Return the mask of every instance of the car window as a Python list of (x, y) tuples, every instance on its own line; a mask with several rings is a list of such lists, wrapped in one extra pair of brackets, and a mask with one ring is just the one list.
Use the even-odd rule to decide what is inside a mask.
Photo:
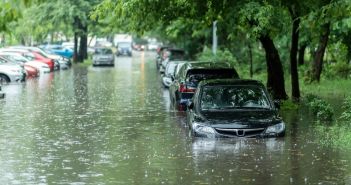
[(265, 92), (262, 87), (256, 86), (243, 85), (241, 86), (218, 86), (204, 87), (202, 92), (201, 101), (201, 110), (226, 109), (241, 109), (245, 108), (246, 109), (250, 108), (257, 109), (257, 108), (268, 109), (270, 108), (269, 100)]
[(131, 43), (118, 43), (118, 47), (127, 48), (127, 47), (131, 47)]
[(0, 57), (0, 61), (1, 65), (2, 63), (6, 63), (7, 61)]
[(108, 48), (99, 48), (95, 50), (95, 54), (112, 54), (112, 50)]

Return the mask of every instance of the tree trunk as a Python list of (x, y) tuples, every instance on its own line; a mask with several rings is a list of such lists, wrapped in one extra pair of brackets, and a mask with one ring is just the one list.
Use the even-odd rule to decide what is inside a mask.
[(304, 44), (300, 45), (300, 47), (298, 53), (298, 65), (300, 65), (300, 66), (305, 64), (304, 58), (306, 49), (307, 48), (307, 44)]
[(297, 14), (295, 10), (290, 9), (290, 12), (292, 20), (292, 33), (291, 42), (290, 59), (291, 79), (292, 95), (292, 99), (296, 101), (298, 101), (300, 97), (299, 81), (297, 63), (298, 44), (299, 38), (299, 30), (298, 30), (300, 22), (300, 19)]
[(320, 81), (320, 77), (323, 67), (323, 60), (329, 37), (330, 31), (330, 23), (327, 23), (322, 26), (322, 33), (320, 39), (318, 48), (314, 56), (314, 60), (312, 64), (312, 72), (311, 81), (315, 81), (319, 82)]
[(80, 19), (78, 17), (74, 17), (73, 29), (74, 35), (74, 47), (73, 60), (74, 62), (78, 62), (78, 39), (79, 35), (78, 30), (80, 22)]
[(77, 59), (78, 55), (78, 34), (76, 30), (74, 33), (74, 48), (73, 61), (75, 62), (79, 62), (77, 61), (78, 57)]
[(267, 85), (268, 90), (271, 92), (274, 99), (284, 100), (288, 98), (288, 97), (285, 90), (284, 78), (284, 74), (282, 65), (278, 51), (275, 46), (272, 39), (269, 36), (265, 35), (260, 35), (259, 39), (262, 45), (265, 50), (266, 57), (267, 71), (268, 74)]
[(252, 47), (250, 43), (248, 43), (249, 57), (250, 72), (250, 78), (254, 77), (253, 76), (253, 60), (252, 51)]
[(84, 60), (88, 58), (87, 49), (88, 38), (87, 37), (87, 25), (81, 25), (81, 30), (82, 32), (80, 36), (80, 42), (78, 56), (78, 60), (79, 62), (83, 62)]

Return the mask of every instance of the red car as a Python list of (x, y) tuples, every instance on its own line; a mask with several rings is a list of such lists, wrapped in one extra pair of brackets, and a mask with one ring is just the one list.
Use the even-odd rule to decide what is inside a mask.
[(17, 49), (13, 49), (9, 48), (11, 49), (3, 49), (0, 51), (5, 51), (18, 53), (32, 61), (33, 60), (44, 63), (48, 65), (50, 69), (50, 71), (54, 71), (54, 63), (55, 63), (53, 59), (47, 58), (44, 56), (36, 52), (26, 51), (28, 50)]
[(29, 77), (37, 77), (41, 74), (40, 73), (38, 69), (33, 67), (29, 65), (24, 64), (24, 68), (26, 72), (28, 78)]
[(50, 69), (50, 71), (54, 71), (54, 65), (55, 63), (53, 59), (47, 58), (44, 56), (36, 52), (27, 52), (24, 56), (27, 54), (28, 55), (33, 54), (31, 55), (35, 57), (33, 57), (34, 59), (35, 60), (40, 61), (44, 63), (48, 64), (48, 65)]

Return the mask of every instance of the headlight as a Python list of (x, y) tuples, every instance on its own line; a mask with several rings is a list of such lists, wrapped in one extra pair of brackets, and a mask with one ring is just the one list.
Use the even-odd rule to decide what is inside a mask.
[(268, 127), (265, 132), (268, 134), (273, 133), (280, 133), (284, 131), (285, 129), (285, 124), (286, 123), (282, 122), (281, 123), (274, 125)]
[(193, 127), (194, 132), (200, 135), (203, 135), (208, 137), (209, 138), (215, 138), (216, 133), (215, 131), (212, 127), (206, 126), (196, 123), (195, 124), (194, 122)]

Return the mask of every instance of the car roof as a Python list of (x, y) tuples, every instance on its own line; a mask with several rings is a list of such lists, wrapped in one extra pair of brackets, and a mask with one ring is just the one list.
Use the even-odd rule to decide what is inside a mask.
[(16, 52), (26, 53), (30, 52), (26, 49), (11, 48), (2, 48), (1, 50), (0, 48), (0, 52)]
[(218, 69), (233, 68), (230, 63), (226, 62), (204, 62), (198, 61), (194, 61), (192, 62), (187, 62), (189, 63), (185, 64), (187, 69), (187, 70), (192, 69)]
[(202, 86), (216, 86), (237, 85), (251, 85), (264, 87), (264, 84), (261, 82), (257, 80), (247, 79), (213, 79), (211, 80), (204, 80), (199, 83), (199, 87)]

